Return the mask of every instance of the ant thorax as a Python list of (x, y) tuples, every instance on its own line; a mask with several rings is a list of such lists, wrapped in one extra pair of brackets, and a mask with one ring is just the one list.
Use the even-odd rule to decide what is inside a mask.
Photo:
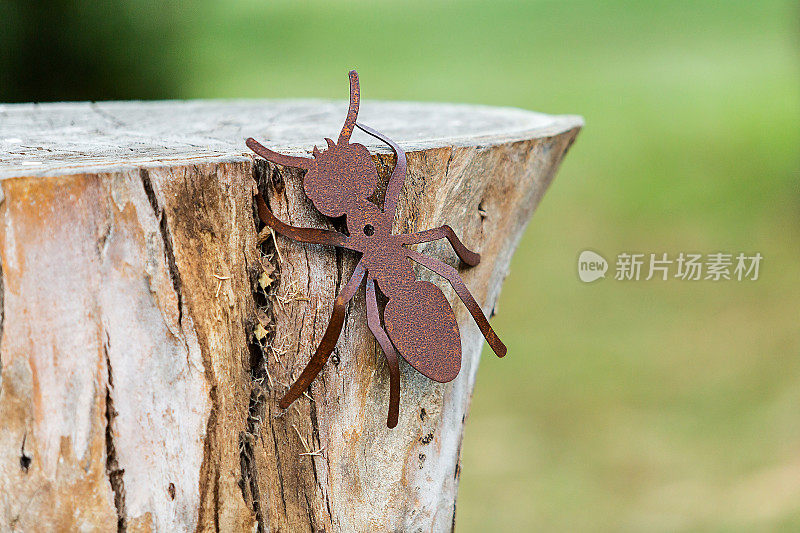
[(352, 240), (360, 242), (365, 242), (376, 235), (381, 237), (390, 233), (391, 227), (387, 227), (383, 220), (383, 212), (377, 205), (366, 199), (358, 199), (351, 208), (345, 217), (348, 232)]

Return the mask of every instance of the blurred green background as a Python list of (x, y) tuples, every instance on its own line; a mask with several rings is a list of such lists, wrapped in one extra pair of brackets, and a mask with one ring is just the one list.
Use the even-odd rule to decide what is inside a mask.
[[(781, 1), (665, 1), (405, 2), (243, 1), (186, 3), (113, 1), (78, 8), (73, 2), (38, 3), (6, 0), (0, 4), (0, 101), (225, 97), (342, 97), (342, 73), (357, 66), (367, 98), (469, 102), (584, 115), (587, 123), (532, 222), (513, 261), (495, 322), (512, 355), (500, 363), (485, 352), (466, 433), (457, 520), (458, 531), (796, 531), (800, 529), (800, 91), (798, 4)], [(619, 252), (760, 252), (764, 257), (758, 282), (658, 281), (580, 283), (575, 272), (577, 255), (589, 247), (612, 261)]]

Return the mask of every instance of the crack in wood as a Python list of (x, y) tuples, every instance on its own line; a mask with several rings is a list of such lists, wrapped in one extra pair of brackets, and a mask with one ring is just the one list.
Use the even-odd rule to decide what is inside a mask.
[(23, 436), (20, 454), (20, 466), (23, 471), (27, 473), (29, 469), (32, 462), (32, 457), (26, 454), (25, 449), (25, 445), (27, 437), (27, 430)]
[(2, 389), (2, 373), (3, 369), (2, 348), (3, 328), (4, 324), (4, 275), (2, 261), (0, 261), (0, 392)]
[(259, 477), (254, 455), (255, 451), (254, 442), (258, 438), (260, 430), (260, 422), (264, 413), (264, 394), (262, 384), (266, 376), (262, 347), (253, 338), (249, 345), (251, 357), (250, 382), (251, 389), (246, 424), (246, 430), (240, 433), (239, 441), (241, 475), (239, 484), (244, 499), (251, 507), (256, 516), (257, 527), (260, 533), (266, 531), (258, 483)]
[[(213, 507), (211, 510), (212, 518), (212, 522), (217, 523), (219, 518), (218, 508), (219, 503), (214, 493), (216, 488), (213, 484), (209, 495), (209, 480), (216, 484), (219, 477), (219, 464), (208, 462), (205, 458), (201, 470), (201, 490), (201, 501), (207, 501), (211, 498)], [(215, 406), (219, 405), (219, 396), (216, 384), (212, 384), (209, 391), (210, 403), (212, 407), (209, 414), (206, 424), (206, 428), (214, 428), (218, 427), (218, 410)], [(208, 430), (208, 436), (204, 444), (203, 454), (204, 458), (211, 457), (218, 445), (215, 434), (212, 430)], [(199, 524), (207, 523), (205, 516), (205, 512), (206, 506), (201, 506)], [(206, 367), (206, 373), (207, 379), (212, 383), (213, 375), (208, 367)]]
[(139, 175), (149, 202), (159, 223), (160, 230), (171, 280), (176, 294), (178, 307), (178, 324), (182, 326), (183, 310), (183, 302), (180, 273), (177, 267), (174, 252), (172, 240), (169, 231), (167, 217), (163, 209), (160, 205), (147, 169), (139, 168)]
[[(260, 438), (261, 427), (267, 412), (265, 388), (269, 386), (266, 382), (267, 377), (267, 356), (264, 343), (269, 346), (274, 339), (274, 315), (269, 296), (275, 293), (275, 283), (263, 289), (266, 297), (262, 299), (256, 275), (251, 281), (251, 289), (255, 305), (268, 322), (267, 335), (260, 343), (251, 330), (249, 343), (250, 363), (250, 394), (246, 429), (240, 435), (240, 465), (241, 473), (239, 485), (245, 500), (251, 507), (256, 516), (257, 528), (259, 532), (267, 531), (259, 486), (259, 474), (254, 455), (256, 439)], [(280, 265), (276, 258), (277, 250), (273, 240), (268, 240), (260, 244), (259, 251), (263, 256), (271, 258), (274, 275), (279, 276)], [(254, 179), (258, 185), (265, 181), (267, 168), (262, 162), (253, 166)], [(256, 230), (261, 224), (254, 211)]]
[(214, 523), (215, 532), (220, 533), (220, 523), (219, 519), (220, 515), (220, 506), (219, 483), (219, 472), (214, 478), (213, 493), (214, 505), (214, 509), (213, 513)]
[(105, 436), (106, 470), (113, 493), (117, 517), (117, 528), (119, 532), (127, 531), (127, 525), (124, 477), (124, 470), (119, 467), (113, 435), (113, 422), (118, 413), (115, 411), (112, 397), (113, 383), (112, 369), (108, 351), (109, 338), (106, 331), (106, 341), (103, 345), (107, 374), (105, 416), (106, 422)]

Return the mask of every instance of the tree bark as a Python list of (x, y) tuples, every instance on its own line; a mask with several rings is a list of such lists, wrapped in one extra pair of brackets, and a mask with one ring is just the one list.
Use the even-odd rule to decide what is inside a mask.
[[(440, 285), (454, 308), (461, 332), (464, 359), (459, 377), (448, 385), (431, 382), (402, 362), (400, 419), (396, 429), (387, 429), (388, 373), (383, 354), (367, 328), (363, 288), (349, 305), (344, 330), (331, 360), (306, 394), (285, 411), (276, 404), (320, 342), (337, 292), (355, 267), (355, 254), (269, 236), (261, 245), (252, 194), (259, 189), (279, 218), (293, 225), (327, 228), (338, 224), (318, 214), (302, 191), (302, 172), (253, 160), (242, 142), (248, 135), (281, 152), (300, 155), (339, 131), (347, 103), (315, 101), (256, 101), (14, 105), (0, 106), (0, 489), (0, 530), (255, 531), (443, 531), (454, 523), (462, 432), (484, 338), (449, 285), (420, 269), (419, 275)], [(445, 242), (422, 245), (416, 249), (455, 266), (487, 316), (492, 315), (515, 245), (582, 123), (578, 116), (553, 117), (515, 109), (364, 101), (360, 120), (396, 140), (408, 153), (409, 172), (398, 208), (394, 231), (409, 232), (450, 224), (468, 248), (482, 253), (479, 266), (465, 269)], [(353, 135), (373, 152), (384, 189), (395, 157), (370, 137)]]

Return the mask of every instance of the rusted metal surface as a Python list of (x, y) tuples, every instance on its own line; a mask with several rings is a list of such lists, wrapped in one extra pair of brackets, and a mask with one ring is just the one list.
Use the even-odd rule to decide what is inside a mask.
[[(399, 354), (420, 373), (438, 382), (449, 382), (458, 375), (461, 365), (461, 340), (454, 313), (442, 291), (432, 283), (416, 279), (411, 260), (418, 263), (447, 279), (470, 312), (493, 351), (500, 357), (506, 356), (506, 347), (497, 336), (477, 303), (454, 268), (404, 246), (446, 238), (464, 263), (472, 267), (480, 262), (480, 255), (467, 249), (450, 227), (446, 226), (411, 234), (391, 234), (397, 203), (407, 173), (406, 154), (398, 145), (380, 133), (356, 121), (361, 97), (357, 72), (350, 71), (350, 107), (337, 142), (326, 138), (327, 148), (321, 151), (315, 147), (312, 158), (288, 156), (272, 151), (250, 138), (245, 142), (255, 153), (275, 163), (307, 170), (303, 183), (304, 191), (319, 211), (329, 217), (345, 217), (348, 235), (336, 231), (289, 226), (276, 218), (260, 195), (256, 199), (259, 216), (267, 226), (296, 241), (337, 246), (360, 253), (361, 257), (350, 279), (335, 301), (332, 316), (319, 346), (304, 370), (279, 403), (285, 409), (304, 392), (321, 370), (334, 348), (342, 328), (346, 306), (366, 277), (367, 323), (386, 355), (390, 373), (390, 401), (387, 425), (392, 428), (397, 424), (399, 405)], [(354, 126), (390, 146), (397, 160), (388, 184), (383, 209), (368, 200), (377, 187), (378, 173), (370, 153), (364, 145), (349, 142)], [(377, 301), (376, 286), (388, 299), (381, 322)]]

